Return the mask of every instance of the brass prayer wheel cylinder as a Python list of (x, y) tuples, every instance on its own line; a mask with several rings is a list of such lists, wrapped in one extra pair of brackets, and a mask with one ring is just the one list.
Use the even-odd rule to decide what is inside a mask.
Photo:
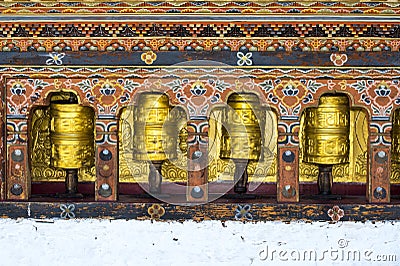
[(145, 161), (162, 161), (169, 159), (176, 158), (177, 154), (177, 141), (176, 124), (173, 118), (170, 117), (170, 110), (169, 99), (167, 95), (160, 93), (143, 93), (139, 95), (137, 108), (135, 110), (135, 116), (134, 129), (135, 133), (134, 140), (134, 159)]
[(391, 133), (392, 137), (392, 152), (391, 159), (396, 162), (400, 162), (400, 109), (396, 109), (393, 114), (392, 131)]
[(262, 136), (260, 127), (265, 123), (262, 115), (258, 97), (254, 94), (248, 93), (243, 93), (239, 94), (235, 93), (230, 96), (227, 103), (230, 108), (227, 108), (225, 115), (225, 126), (222, 131), (220, 155), (221, 159), (234, 159), (255, 160), (259, 160), (262, 147)]
[(78, 104), (59, 104), (51, 103), (50, 108), (51, 123), (50, 130), (50, 138), (52, 150), (51, 164), (55, 167), (67, 169), (74, 169), (93, 166), (95, 158), (94, 135), (94, 113), (91, 108), (82, 106)]
[(305, 111), (304, 124), (305, 122), (303, 141), (304, 141), (303, 150), (303, 160), (309, 163), (331, 165), (349, 162), (349, 152), (350, 112), (349, 101), (346, 95), (325, 95), (320, 98), (319, 105), (317, 108), (307, 108)]

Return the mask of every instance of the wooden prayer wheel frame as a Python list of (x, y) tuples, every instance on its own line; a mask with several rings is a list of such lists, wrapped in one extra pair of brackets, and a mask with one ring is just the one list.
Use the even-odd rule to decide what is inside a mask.
[[(398, 1), (351, 1), (336, 3), (313, 1), (282, 2), (278, 1), (231, 2), (227, 1), (205, 1), (200, 4), (187, 1), (162, 2), (155, 5), (150, 1), (121, 1), (70, 2), (50, 1), (6, 1), (0, 3), (0, 89), (0, 138), (0, 211), (4, 217), (54, 218), (67, 216), (59, 212), (73, 211), (80, 217), (188, 219), (255, 220), (329, 220), (400, 220), (400, 170), (398, 146), (400, 97), (399, 71), (400, 7)], [(64, 192), (65, 178), (71, 171), (51, 166), (50, 117), (51, 94), (66, 92), (76, 95), (77, 105), (93, 110), (94, 147), (89, 152), (94, 155), (73, 176), (79, 175), (79, 191), (85, 197), (76, 201), (53, 197)], [(316, 161), (302, 151), (302, 114), (318, 106), (320, 99), (331, 93), (345, 94), (349, 101), (350, 115), (349, 154), (336, 161), (321, 153), (318, 158), (326, 158), (326, 162)], [(236, 93), (255, 94), (266, 118), (264, 127), (259, 120), (262, 144), (251, 147), (246, 157), (221, 154), (221, 130), (212, 120), (210, 115), (228, 104), (230, 95)], [(134, 108), (143, 103), (136, 98), (147, 93), (165, 94), (170, 106), (182, 108), (178, 115), (186, 119), (175, 127), (171, 126), (171, 141), (164, 141), (168, 153), (153, 155), (144, 152), (146, 145), (134, 147), (135, 135)], [(335, 182), (331, 193), (341, 195), (342, 199), (313, 199), (318, 192), (318, 165), (323, 166), (322, 172), (331, 172)], [(169, 195), (169, 199), (153, 199), (146, 194), (143, 177), (155, 172), (153, 183), (160, 184), (160, 170), (163, 176), (163, 192)], [(246, 195), (235, 195), (233, 182), (236, 170), (249, 173)], [(138, 134), (145, 143), (145, 135), (155, 141), (154, 146), (162, 142), (149, 127)], [(245, 171), (243, 159), (250, 159)], [(253, 163), (263, 156), (263, 163)], [(148, 105), (154, 104), (155, 100), (147, 100)]]

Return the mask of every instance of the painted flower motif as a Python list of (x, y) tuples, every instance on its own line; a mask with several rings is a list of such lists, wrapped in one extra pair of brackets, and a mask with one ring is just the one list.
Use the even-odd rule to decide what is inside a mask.
[(209, 39), (207, 39), (203, 41), (203, 43), (207, 48), (211, 46), (213, 43), (214, 42)]
[(361, 44), (364, 46), (368, 49), (370, 49), (376, 45), (375, 43), (376, 42), (370, 39), (368, 39), (366, 40)]
[(339, 54), (333, 53), (332, 55), (331, 53), (330, 59), (332, 63), (336, 66), (342, 66), (347, 62), (348, 58), (346, 54)]
[(385, 85), (387, 84), (381, 84), (375, 89), (375, 93), (377, 96), (384, 97), (389, 96), (391, 92), (391, 90)]
[(148, 213), (151, 217), (151, 219), (153, 219), (157, 220), (161, 218), (165, 213), (165, 210), (161, 205), (157, 204), (153, 204), (152, 206), (148, 208)]
[(362, 93), (360, 99), (365, 103), (371, 105), (372, 110), (374, 116), (378, 116), (387, 117), (393, 107), (393, 103), (400, 97), (400, 92), (398, 89), (398, 84), (393, 81), (389, 81), (368, 80), (364, 81), (358, 81), (357, 83), (350, 85), (358, 91)]
[(235, 219), (240, 220), (244, 219), (251, 220), (253, 219), (252, 214), (250, 212), (251, 206), (247, 204), (247, 205), (244, 206), (238, 205), (235, 211)]
[(333, 209), (329, 209), (327, 213), (328, 215), (332, 220), (333, 221), (337, 222), (338, 221), (344, 216), (344, 211), (338, 206), (336, 205), (331, 208)]
[(157, 55), (152, 51), (148, 51), (146, 52), (141, 54), (141, 60), (147, 64), (148, 65), (154, 64), (152, 63), (157, 59)]
[(343, 39), (341, 40), (337, 40), (337, 42), (336, 42), (338, 46), (340, 49), (341, 50), (346, 50), (347, 46), (348, 48), (349, 42), (348, 40), (343, 40)]
[(299, 91), (296, 87), (291, 84), (288, 84), (282, 91), (285, 96), (296, 96), (299, 92)]
[(207, 90), (204, 88), (204, 84), (203, 83), (199, 81), (200, 82), (195, 82), (192, 86), (192, 88), (190, 90), (191, 93), (196, 96), (201, 96), (205, 94)]
[(285, 41), (284, 45), (289, 49), (291, 49), (295, 44), (296, 43), (292, 40), (289, 40)]
[[(116, 81), (105, 79), (107, 80), (102, 80), (95, 83), (93, 87), (91, 87), (91, 95), (96, 96), (93, 100), (97, 99), (98, 103), (99, 103), (103, 106), (108, 108), (115, 105), (118, 100), (122, 95), (124, 91), (124, 89), (123, 85)], [(88, 84), (90, 88), (90, 86), (92, 85)]]
[[(310, 93), (314, 93), (318, 89), (318, 85), (312, 84), (308, 84), (307, 81), (299, 80), (278, 80), (271, 81), (271, 86), (273, 87), (272, 92), (273, 95), (269, 96), (268, 94), (268, 99), (272, 102), (279, 102), (281, 114), (285, 116), (298, 115), (297, 113), (300, 107), (301, 101), (305, 99), (306, 95)], [(274, 87), (274, 83), (276, 86)]]
[(64, 204), (60, 204), (60, 208), (61, 212), (60, 216), (62, 219), (66, 219), (75, 218), (74, 209), (75, 211), (75, 205), (73, 204), (67, 204), (69, 205)]
[(185, 105), (187, 108), (190, 116), (202, 116), (206, 113), (210, 106), (210, 103), (219, 101), (219, 92), (224, 90), (226, 84), (219, 81), (209, 80), (200, 80), (178, 79), (166, 84), (171, 91), (175, 94), (176, 98), (180, 103)]
[(18, 82), (17, 82), (13, 84), (11, 88), (11, 93), (14, 95), (22, 95), (26, 93), (26, 88), (23, 86), (24, 85)]
[(110, 83), (105, 83), (101, 89), (99, 90), (101, 94), (108, 96), (110, 96), (114, 94), (116, 90)]
[(252, 63), (253, 63), (251, 59), (252, 55), (252, 54), (253, 53), (249, 52), (245, 54), (241, 53), (243, 52), (239, 52), (237, 53), (237, 57), (239, 60), (238, 59), (237, 63), (239, 66), (248, 65), (252, 65)]
[(266, 40), (262, 39), (263, 40), (255, 41), (255, 45), (256, 45), (261, 49), (265, 49), (263, 48), (267, 47), (268, 43)]
[(58, 65), (62, 65), (62, 60), (65, 56), (65, 53), (60, 53), (52, 52), (51, 54), (50, 52), (48, 56), (51, 57), (47, 60), (46, 61), (46, 65), (51, 65), (55, 64)]

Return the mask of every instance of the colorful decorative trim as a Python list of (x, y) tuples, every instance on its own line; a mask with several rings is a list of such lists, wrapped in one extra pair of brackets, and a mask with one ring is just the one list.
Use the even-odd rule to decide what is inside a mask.
[(398, 2), (385, 2), (381, 1), (367, 2), (354, 1), (350, 2), (336, 2), (298, 1), (294, 2), (278, 1), (235, 1), (237, 2), (223, 0), (221, 1), (175, 1), (171, 2), (159, 1), (120, 1), (96, 2), (69, 2), (43, 1), (39, 2), (33, 1), (13, 1), (1, 2), (0, 9), (1, 14), (14, 15), (27, 14), (36, 16), (49, 14), (53, 15), (84, 14), (110, 14), (114, 15), (121, 14), (288, 14), (292, 15), (301, 14), (341, 14), (345, 15), (358, 14), (386, 15), (400, 13)]
[(267, 23), (262, 21), (267, 18), (260, 17), (261, 21), (239, 22), (228, 22), (230, 17), (226, 18), (227, 22), (200, 21), (191, 21), (190, 16), (186, 22), (138, 22), (94, 21), (82, 23), (48, 22), (25, 22), (12, 23), (4, 22), (0, 23), (0, 37), (5, 38), (0, 43), (0, 51), (7, 52), (36, 51), (41, 52), (94, 51), (147, 51), (151, 50), (168, 51), (239, 51), (244, 53), (258, 51), (301, 51), (305, 52), (314, 51), (328, 52), (347, 51), (398, 51), (400, 46), (400, 24), (391, 22), (373, 23), (367, 21), (363, 22), (355, 21), (323, 22), (307, 21), (303, 23), (283, 21), (278, 21)]
[[(224, 22), (216, 22), (205, 20), (196, 21), (189, 18), (183, 22), (158, 22), (156, 19), (150, 22), (142, 21), (138, 18), (138, 22), (128, 22), (95, 20), (78, 23), (70, 22), (46, 22), (41, 21), (19, 22), (15, 23), (5, 22), (1, 22), (1, 32), (2, 37), (10, 38), (14, 37), (51, 38), (85, 37), (85, 38), (106, 37), (110, 38), (129, 37), (169, 37), (167, 38), (179, 37), (212, 38), (241, 37), (250, 38), (271, 37), (276, 38), (287, 37), (310, 38), (314, 37), (335, 38), (383, 37), (390, 38), (399, 38), (400, 28), (398, 22), (389, 22), (385, 21), (381, 23), (378, 21), (370, 22), (360, 19), (351, 23), (347, 21), (323, 22), (317, 22), (304, 18), (304, 22), (276, 21), (269, 19), (269, 23), (264, 22), (265, 17), (261, 17), (254, 21), (238, 22), (230, 22), (229, 19), (235, 19), (235, 17), (227, 17)], [(150, 17), (145, 20), (151, 20), (156, 18)], [(332, 18), (333, 21), (339, 18)]]

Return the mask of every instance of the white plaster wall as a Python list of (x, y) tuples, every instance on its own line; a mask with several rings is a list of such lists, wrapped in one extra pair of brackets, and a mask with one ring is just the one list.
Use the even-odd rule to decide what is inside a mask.
[[(287, 224), (279, 222), (265, 222), (254, 223), (207, 221), (198, 223), (189, 221), (183, 223), (171, 222), (158, 222), (130, 220), (36, 220), (24, 219), (18, 220), (0, 219), (0, 250), (1, 258), (0, 265), (339, 265), (400, 265), (400, 222), (359, 223), (341, 222), (334, 224), (323, 222), (306, 223), (298, 222)], [(390, 262), (376, 262), (376, 258), (393, 260)], [(387, 256), (376, 257), (380, 255), (395, 255), (397, 258)], [(300, 256), (301, 262), (293, 261)], [(350, 260), (346, 257), (350, 253)], [(314, 253), (317, 257), (315, 261)]]

